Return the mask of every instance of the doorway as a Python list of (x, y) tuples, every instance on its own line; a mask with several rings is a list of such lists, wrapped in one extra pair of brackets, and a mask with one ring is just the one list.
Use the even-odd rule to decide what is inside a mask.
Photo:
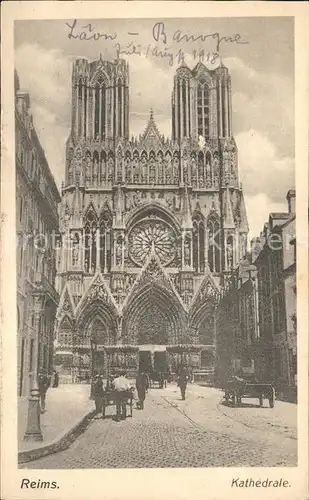
[(148, 372), (148, 373), (152, 372), (152, 367), (151, 352), (149, 351), (139, 351), (139, 372)]
[(155, 351), (154, 354), (154, 371), (163, 373), (167, 373), (168, 371), (168, 366), (167, 355), (166, 351)]

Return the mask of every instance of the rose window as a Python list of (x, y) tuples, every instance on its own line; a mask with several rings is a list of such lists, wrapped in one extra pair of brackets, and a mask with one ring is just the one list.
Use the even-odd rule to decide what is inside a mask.
[(151, 221), (142, 221), (132, 229), (129, 235), (129, 253), (132, 260), (138, 265), (143, 265), (147, 256), (151, 250), (153, 245), (162, 264), (166, 265), (172, 262), (176, 254), (176, 236), (174, 231), (168, 224), (163, 221), (153, 220)]

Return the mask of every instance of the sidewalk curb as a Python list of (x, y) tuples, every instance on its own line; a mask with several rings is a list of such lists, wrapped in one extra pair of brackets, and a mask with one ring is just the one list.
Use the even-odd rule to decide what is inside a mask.
[(26, 463), (63, 450), (67, 449), (72, 443), (81, 433), (85, 431), (88, 425), (95, 414), (95, 410), (91, 410), (78, 421), (71, 429), (67, 431), (62, 435), (54, 440), (53, 442), (42, 447), (20, 452), (18, 454), (18, 464)]

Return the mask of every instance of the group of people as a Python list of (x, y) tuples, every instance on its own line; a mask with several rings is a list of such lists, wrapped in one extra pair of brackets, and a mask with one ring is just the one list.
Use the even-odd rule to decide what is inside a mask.
[[(116, 407), (116, 420), (118, 421), (126, 418), (126, 406), (128, 398), (132, 398), (134, 390), (136, 389), (138, 398), (137, 405), (138, 409), (143, 410), (147, 393), (150, 385), (149, 380), (149, 375), (145, 372), (139, 372), (136, 377), (135, 385), (130, 384), (125, 372), (121, 372), (119, 375), (114, 377), (110, 375), (107, 380), (105, 388), (104, 386), (103, 377), (104, 376), (97, 374), (94, 378), (92, 386), (92, 392), (95, 402), (95, 408), (97, 413), (102, 412), (103, 403), (103, 399), (107, 394), (112, 393), (115, 399)], [(185, 400), (185, 395), (188, 381), (190, 380), (190, 375), (186, 367), (181, 367), (178, 373), (177, 384), (180, 389), (182, 400)]]
[(149, 379), (146, 373), (139, 373), (136, 378), (135, 386), (131, 385), (126, 376), (125, 372), (121, 372), (119, 375), (114, 377), (110, 375), (107, 380), (106, 386), (104, 387), (103, 379), (102, 375), (95, 375), (92, 388), (92, 392), (95, 402), (96, 413), (102, 411), (103, 399), (105, 395), (112, 392), (115, 398), (116, 408), (116, 420), (126, 419), (126, 403), (128, 398), (132, 398), (133, 393), (136, 387), (138, 398), (137, 406), (140, 410), (144, 408), (144, 403), (149, 386)]
[(118, 421), (126, 418), (126, 407), (127, 399), (132, 396), (132, 390), (133, 388), (130, 383), (126, 376), (125, 372), (121, 372), (120, 375), (115, 377), (111, 376), (108, 377), (107, 382), (105, 388), (103, 382), (103, 375), (95, 375), (94, 380), (92, 386), (92, 392), (95, 402), (95, 408), (97, 413), (102, 412), (103, 403), (103, 399), (106, 394), (113, 392), (115, 400), (116, 406), (116, 420)]

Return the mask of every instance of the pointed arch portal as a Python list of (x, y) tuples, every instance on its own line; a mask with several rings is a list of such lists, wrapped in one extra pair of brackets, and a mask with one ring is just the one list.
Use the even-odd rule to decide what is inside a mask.
[(97, 343), (107, 345), (116, 343), (117, 321), (116, 316), (109, 306), (103, 300), (97, 299), (86, 305), (81, 312), (77, 320), (77, 327), (82, 343), (90, 345), (90, 341), (93, 340)]
[(123, 320), (123, 332), (127, 343), (138, 345), (152, 344), (157, 345), (164, 345), (177, 343), (181, 337), (182, 330), (184, 323), (182, 311), (174, 298), (166, 291), (161, 286), (150, 284), (137, 293), (134, 297), (126, 309)]

